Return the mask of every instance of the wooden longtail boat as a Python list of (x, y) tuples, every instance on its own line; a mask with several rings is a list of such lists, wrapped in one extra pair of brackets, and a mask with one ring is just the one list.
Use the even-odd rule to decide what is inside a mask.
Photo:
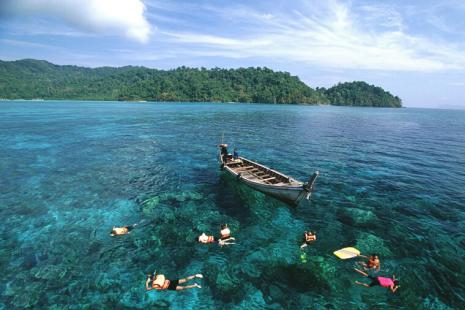
[[(236, 178), (247, 185), (263, 193), (271, 196), (291, 205), (297, 206), (304, 197), (308, 199), (310, 196), (315, 182), (320, 172), (315, 171), (306, 183), (294, 179), (268, 167), (242, 157), (234, 159), (232, 155), (228, 153), (225, 146), (220, 155), (221, 168), (229, 174)], [(220, 144), (220, 150), (225, 144)]]

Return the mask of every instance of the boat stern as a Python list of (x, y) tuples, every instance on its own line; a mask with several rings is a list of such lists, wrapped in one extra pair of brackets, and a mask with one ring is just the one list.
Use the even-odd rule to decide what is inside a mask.
[(315, 171), (311, 177), (309, 178), (308, 182), (307, 182), (303, 184), (303, 188), (301, 192), (298, 196), (294, 201), (293, 204), (296, 206), (301, 202), (304, 197), (308, 200), (310, 199), (314, 184), (315, 184), (316, 180), (320, 173), (318, 172), (320, 171)]

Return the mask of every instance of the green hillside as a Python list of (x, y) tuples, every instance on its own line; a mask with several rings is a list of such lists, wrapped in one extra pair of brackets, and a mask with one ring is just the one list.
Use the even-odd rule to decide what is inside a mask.
[[(182, 67), (171, 70), (161, 70), (129, 66), (117, 68), (103, 67), (94, 69), (68, 65), (62, 66), (39, 60), (26, 59), (15, 61), (0, 61), (0, 98), (9, 99), (32, 99), (36, 98), (49, 99), (102, 100), (186, 101), (191, 102), (231, 102), (293, 104), (322, 104), (380, 106), (400, 106), (400, 99), (377, 87), (360, 82), (340, 84), (332, 88), (315, 90), (287, 72), (276, 72), (267, 68), (211, 69)], [(362, 83), (367, 87), (358, 85)]]
[(374, 86), (362, 81), (351, 82), (341, 83), (328, 89), (323, 91), (326, 96), (332, 105), (355, 106), (389, 107), (401, 107), (401, 101), (399, 97), (395, 96), (379, 87)]

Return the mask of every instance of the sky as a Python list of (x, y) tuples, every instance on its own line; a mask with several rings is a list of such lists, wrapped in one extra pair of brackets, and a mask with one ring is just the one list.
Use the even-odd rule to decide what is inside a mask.
[(27, 58), (42, 59), (57, 64), (68, 64), (90, 67), (135, 65), (161, 69), (175, 68), (181, 66), (214, 68), (267, 67), (277, 71), (288, 71), (312, 87), (330, 87), (340, 82), (360, 80), (382, 87), (403, 100), (403, 105), (408, 107), (465, 108), (465, 0), (389, 0), (381, 1), (295, 0), (291, 1), (271, 0), (256, 1), (248, 0), (161, 1), (155, 0), (0, 0), (0, 60), (15, 60)]

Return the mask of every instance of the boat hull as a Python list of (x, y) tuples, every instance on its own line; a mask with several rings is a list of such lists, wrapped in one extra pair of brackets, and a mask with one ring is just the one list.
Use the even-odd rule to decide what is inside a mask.
[(261, 184), (250, 181), (246, 179), (241, 179), (240, 181), (254, 189), (289, 204), (298, 205), (302, 199), (306, 196), (307, 192), (303, 188), (303, 186), (297, 187), (277, 187), (270, 185)]
[(269, 173), (271, 172), (282, 179), (287, 179), (288, 183), (289, 184), (281, 182), (279, 184), (264, 184), (263, 180), (258, 180), (255, 178), (250, 178), (233, 168), (229, 166), (231, 164), (224, 164), (220, 156), (221, 166), (224, 171), (239, 181), (258, 191), (291, 205), (296, 206), (300, 203), (302, 199), (309, 196), (312, 190), (314, 181), (319, 172), (316, 172), (309, 183), (300, 182), (267, 167), (242, 157), (241, 156), (240, 160), (250, 164), (251, 163), (255, 166)]

